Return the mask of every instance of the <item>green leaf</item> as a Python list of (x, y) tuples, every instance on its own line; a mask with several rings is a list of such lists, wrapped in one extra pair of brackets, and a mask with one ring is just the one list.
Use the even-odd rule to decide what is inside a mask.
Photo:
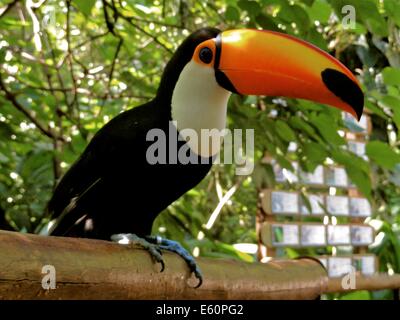
[(338, 128), (332, 120), (333, 119), (329, 116), (325, 114), (321, 114), (317, 115), (313, 114), (314, 115), (310, 115), (310, 120), (318, 129), (318, 130), (325, 140), (327, 142), (331, 144), (337, 145), (341, 145), (345, 144), (345, 140), (337, 133)]
[(379, 56), (377, 50), (373, 51), (368, 48), (370, 47), (366, 47), (357, 45), (356, 48), (356, 52), (359, 58), (361, 59), (362, 63), (368, 67), (372, 67), (376, 64), (379, 59)]
[(367, 33), (368, 31), (364, 25), (358, 22), (356, 22), (355, 29), (351, 31), (359, 35), (363, 35)]
[(317, 133), (314, 128), (301, 118), (299, 117), (292, 117), (289, 119), (289, 123), (292, 127), (304, 132), (305, 133), (311, 138), (315, 138), (318, 139), (318, 137)]
[(291, 129), (287, 123), (281, 120), (277, 120), (275, 123), (276, 129), (276, 131), (280, 137), (284, 140), (288, 142), (294, 141), (296, 140), (296, 136), (294, 131)]
[(309, 29), (306, 36), (306, 40), (310, 42), (318, 47), (323, 50), (328, 51), (328, 48), (326, 40), (323, 37), (321, 33), (319, 33), (315, 27), (313, 27)]
[(26, 27), (30, 25), (30, 23), (26, 21), (20, 20), (22, 19), (17, 19), (13, 17), (6, 17), (8, 16), (4, 17), (0, 20), (0, 27), (3, 28), (12, 29), (16, 29), (20, 27)]
[(93, 7), (96, 2), (96, 0), (73, 0), (73, 2), (78, 9), (87, 16), (89, 16)]
[(6, 51), (7, 50), (2, 49), (4, 50), (0, 50), (0, 63), (3, 63), (5, 61)]
[(9, 158), (4, 155), (4, 154), (0, 152), (0, 163), (7, 163), (9, 160)]
[(269, 187), (273, 187), (275, 183), (274, 175), (272, 167), (270, 164), (256, 163), (252, 174), (252, 179), (255, 185), (258, 189)]
[(393, 151), (391, 147), (387, 144), (380, 141), (372, 141), (367, 144), (366, 149), (366, 153), (369, 158), (384, 168), (389, 169), (393, 169), (396, 164), (400, 163), (400, 154)]
[(215, 241), (214, 244), (218, 251), (218, 254), (224, 253), (224, 254), (234, 258), (237, 258), (244, 261), (249, 262), (254, 262), (254, 258), (250, 255), (246, 253), (241, 252), (235, 249), (233, 246), (228, 244)]
[(355, 165), (347, 165), (346, 167), (346, 171), (350, 181), (354, 183), (362, 193), (362, 194), (370, 200), (371, 200), (371, 193), (372, 189), (370, 176), (358, 167)]
[(332, 151), (332, 159), (338, 164), (345, 166), (348, 175), (350, 179), (359, 189), (363, 193), (365, 197), (371, 198), (371, 186), (370, 173), (369, 166), (367, 162), (361, 158), (353, 154), (346, 152), (340, 148)]
[(379, 104), (383, 105), (383, 106), (392, 110), (393, 114), (392, 119), (395, 123), (398, 129), (399, 127), (400, 129), (400, 98), (395, 97), (390, 95), (385, 95), (383, 96), (377, 93), (376, 97), (379, 98)]
[(394, 300), (393, 294), (393, 290), (389, 289), (383, 289), (385, 290), (372, 291), (370, 292), (372, 301), (373, 300)]
[(310, 162), (311, 161), (318, 163), (322, 163), (328, 156), (327, 152), (321, 144), (313, 142), (308, 142), (310, 143), (307, 143), (302, 146), (303, 152), (303, 153), (307, 158)]
[(377, 5), (377, 1), (373, 0), (328, 0), (329, 4), (333, 7), (340, 21), (349, 13), (342, 13), (342, 8), (347, 5), (354, 7), (357, 21), (362, 21), (367, 27), (369, 31), (378, 36), (384, 37), (388, 35), (388, 30), (386, 22), (383, 16), (379, 12)]
[(256, 23), (266, 30), (279, 31), (279, 29), (275, 22), (274, 23), (274, 19), (262, 13), (260, 14), (258, 14), (255, 18)]
[(226, 7), (225, 16), (228, 21), (232, 21), (236, 22), (240, 20), (240, 14), (236, 7), (230, 6)]
[(260, 5), (255, 1), (244, 0), (240, 0), (239, 2), (238, 0), (238, 6), (242, 9), (248, 12), (250, 15), (255, 16), (260, 13), (261, 9)]
[(366, 19), (365, 22), (366, 25), (369, 30), (379, 36), (384, 37), (388, 35), (386, 23), (383, 21), (382, 23), (381, 19), (376, 19), (371, 17)]
[(315, 21), (318, 21), (322, 23), (326, 23), (332, 13), (332, 9), (330, 5), (323, 0), (316, 0), (310, 8), (308, 8), (308, 12), (311, 19)]
[(278, 155), (275, 156), (275, 157), (278, 162), (278, 163), (280, 166), (281, 167), (288, 170), (292, 172), (295, 172), (295, 169), (293, 167), (291, 162), (286, 158), (282, 156)]
[(299, 105), (299, 109), (300, 108), (303, 110), (316, 111), (327, 110), (325, 106), (309, 100), (301, 99), (297, 99), (299, 100), (296, 100)]
[(366, 108), (374, 114), (381, 117), (381, 118), (386, 119), (388, 118), (386, 114), (374, 103), (368, 100), (365, 100), (364, 103), (365, 108)]
[(400, 27), (400, 2), (397, 0), (384, 0), (384, 7), (386, 12), (388, 16), (394, 20), (398, 27)]
[(383, 69), (382, 73), (383, 79), (386, 85), (395, 85), (400, 86), (400, 69), (398, 69), (390, 67), (387, 67)]
[(341, 295), (340, 300), (370, 300), (370, 295), (369, 291), (363, 290), (361, 291), (357, 291), (348, 293)]
[(287, 2), (283, 2), (281, 6), (281, 10), (279, 12), (278, 17), (288, 23), (288, 24), (295, 23), (297, 27), (300, 31), (305, 33), (308, 29), (310, 25), (310, 20), (308, 15), (306, 11), (301, 7), (297, 5), (291, 5)]
[(0, 122), (0, 137), (2, 138), (1, 140), (5, 139), (9, 139), (12, 134), (14, 134), (14, 131), (10, 125), (4, 122)]

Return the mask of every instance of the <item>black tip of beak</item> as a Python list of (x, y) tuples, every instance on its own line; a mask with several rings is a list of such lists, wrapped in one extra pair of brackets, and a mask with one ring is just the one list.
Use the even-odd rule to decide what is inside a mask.
[(363, 93), (358, 85), (352, 80), (348, 76), (341, 72), (333, 69), (328, 68), (321, 72), (322, 80), (328, 89), (343, 101), (351, 106), (357, 115), (359, 121), (361, 117), (363, 112), (364, 101), (364, 97)]

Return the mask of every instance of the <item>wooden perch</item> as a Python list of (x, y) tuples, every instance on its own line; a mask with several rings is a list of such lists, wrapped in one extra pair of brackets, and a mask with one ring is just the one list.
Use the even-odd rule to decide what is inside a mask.
[[(198, 283), (193, 279), (188, 279), (190, 275), (185, 262), (175, 254), (164, 252), (165, 272), (159, 273), (160, 265), (153, 262), (148, 253), (142, 249), (104, 241), (74, 238), (48, 237), (4, 231), (0, 231), (0, 299), (241, 299), (314, 299), (326, 292), (344, 292), (340, 279), (328, 279), (326, 272), (318, 262), (309, 259), (293, 260), (276, 260), (266, 264), (201, 258), (197, 259), (204, 276), (204, 283), (200, 288), (194, 289), (189, 286)], [(369, 277), (356, 277), (356, 290), (367, 290), (392, 289), (400, 287), (400, 275), (376, 275)], [(43, 289), (42, 282), (47, 273), (42, 273), (42, 268), (47, 265), (54, 266), (56, 273), (56, 289)]]
[(343, 292), (361, 290), (367, 290), (371, 291), (375, 290), (392, 289), (396, 289), (400, 288), (400, 274), (389, 275), (387, 274), (374, 274), (376, 275), (366, 276), (359, 275), (355, 277), (355, 289), (344, 289), (342, 286), (342, 278), (333, 279), (329, 279), (328, 285), (327, 292)]
[[(146, 251), (139, 249), (104, 241), (72, 238), (48, 237), (4, 231), (0, 231), (0, 299), (7, 299), (314, 299), (327, 289), (328, 280), (324, 268), (318, 263), (309, 259), (271, 262), (267, 264), (255, 263), (247, 263), (235, 261), (199, 258), (198, 262), (204, 276), (204, 283), (200, 288), (194, 289), (189, 286), (197, 283), (189, 278), (189, 271), (184, 261), (176, 255), (168, 252), (164, 252), (165, 272), (159, 273), (160, 265), (153, 262)], [(47, 275), (41, 273), (44, 265), (53, 265), (56, 271), (56, 289), (42, 289), (42, 278)]]

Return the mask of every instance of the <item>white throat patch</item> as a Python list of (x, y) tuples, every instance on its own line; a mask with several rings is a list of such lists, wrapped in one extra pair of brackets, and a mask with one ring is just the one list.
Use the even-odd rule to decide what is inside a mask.
[[(177, 128), (180, 132), (184, 129), (192, 129), (197, 133), (198, 141), (194, 141), (191, 137), (187, 142), (193, 152), (204, 157), (209, 157), (218, 153), (220, 149), (221, 143), (212, 143), (211, 139), (216, 139), (216, 132), (222, 132), (226, 125), (226, 121), (227, 105), (231, 92), (224, 89), (218, 84), (215, 78), (215, 70), (211, 67), (201, 65), (191, 60), (183, 69), (180, 75), (173, 92), (171, 105), (172, 111), (172, 120), (177, 122)], [(204, 134), (204, 129), (214, 132), (207, 140), (201, 139), (202, 133)], [(201, 147), (205, 144), (210, 147)]]

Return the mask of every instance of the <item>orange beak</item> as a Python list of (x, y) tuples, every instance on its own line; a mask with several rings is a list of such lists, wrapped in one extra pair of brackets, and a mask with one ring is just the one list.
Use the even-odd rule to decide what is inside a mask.
[(223, 31), (217, 38), (217, 52), (215, 62), (216, 77), (219, 84), (228, 90), (241, 94), (250, 95), (281, 96), (305, 99), (333, 106), (350, 113), (359, 120), (363, 111), (364, 97), (357, 79), (342, 63), (322, 50), (313, 45), (292, 36), (275, 32), (246, 29)]

